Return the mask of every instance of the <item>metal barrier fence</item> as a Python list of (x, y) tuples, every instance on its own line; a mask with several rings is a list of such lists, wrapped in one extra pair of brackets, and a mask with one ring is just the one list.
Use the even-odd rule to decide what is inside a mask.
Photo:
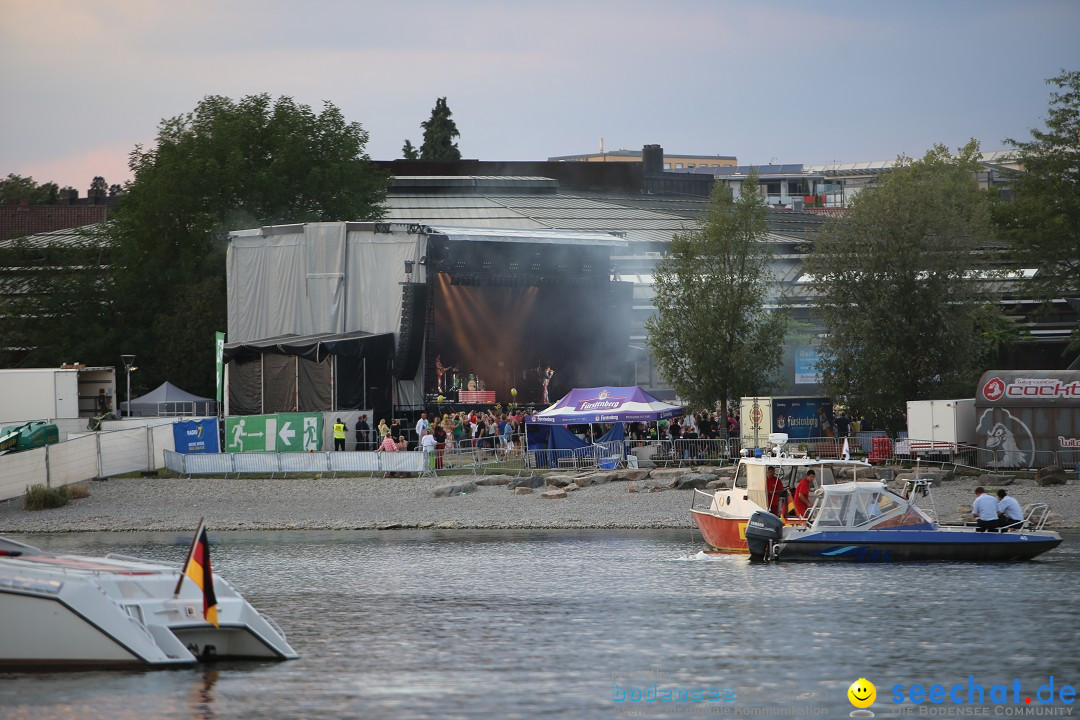
[(163, 425), (155, 427), (142, 427), (74, 436), (69, 440), (40, 448), (0, 456), (0, 501), (22, 496), (30, 486), (39, 484), (52, 488), (102, 477), (161, 468), (163, 459), (155, 449), (172, 451), (173, 447), (172, 425)]
[(433, 472), (431, 454), (420, 451), (386, 452), (378, 451), (341, 451), (298, 453), (257, 452), (247, 453), (186, 454), (164, 451), (165, 468), (182, 475), (214, 474), (227, 475), (257, 474), (273, 477), (292, 473), (343, 474), (409, 473), (421, 475)]

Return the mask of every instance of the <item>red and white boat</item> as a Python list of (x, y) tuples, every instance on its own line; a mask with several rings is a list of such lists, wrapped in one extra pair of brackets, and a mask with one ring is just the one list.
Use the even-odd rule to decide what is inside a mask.
[[(749, 553), (744, 531), (754, 512), (769, 510), (769, 497), (766, 485), (767, 469), (772, 467), (786, 490), (788, 499), (793, 497), (796, 484), (810, 470), (814, 470), (816, 476), (812, 491), (823, 485), (835, 484), (842, 473), (844, 481), (866, 479), (863, 473), (872, 467), (864, 461), (836, 459), (812, 459), (787, 455), (780, 450), (787, 436), (770, 436), (770, 441), (779, 444), (761, 457), (742, 457), (738, 464), (731, 489), (721, 489), (714, 492), (694, 491), (694, 500), (691, 507), (691, 516), (711, 550), (722, 552)], [(805, 524), (803, 520), (792, 511), (784, 522), (793, 525)], [(848, 468), (848, 472), (840, 473), (842, 468)]]

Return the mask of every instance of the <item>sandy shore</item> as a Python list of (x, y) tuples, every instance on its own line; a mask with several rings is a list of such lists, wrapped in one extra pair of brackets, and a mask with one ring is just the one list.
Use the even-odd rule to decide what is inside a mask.
[[(152, 530), (159, 531), (185, 531), (195, 527), (202, 516), (216, 530), (451, 528), (692, 528), (689, 512), (693, 491), (666, 489), (667, 477), (632, 483), (639, 492), (630, 492), (631, 482), (619, 481), (577, 489), (561, 500), (544, 499), (543, 488), (522, 496), (504, 486), (481, 486), (465, 495), (435, 498), (431, 492), (440, 485), (469, 480), (471, 475), (439, 478), (285, 478), (281, 479), (119, 478), (89, 483), (91, 495), (54, 510), (25, 511), (21, 498), (0, 503), (0, 533), (36, 533)], [(1080, 489), (1071, 475), (1067, 486), (1039, 487), (1030, 479), (1017, 479), (1007, 489), (1024, 505), (1045, 501), (1053, 512), (1051, 527), (1080, 527)], [(936, 483), (932, 497), (939, 517), (945, 520), (960, 519), (960, 511), (969, 507), (979, 478), (965, 477)], [(662, 491), (641, 492), (651, 486), (665, 487)]]

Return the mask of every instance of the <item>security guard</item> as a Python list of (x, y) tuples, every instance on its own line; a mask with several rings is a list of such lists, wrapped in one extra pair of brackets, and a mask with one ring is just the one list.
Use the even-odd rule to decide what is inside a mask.
[(336, 452), (337, 450), (345, 451), (346, 433), (346, 427), (340, 418), (337, 418), (333, 426), (334, 446)]

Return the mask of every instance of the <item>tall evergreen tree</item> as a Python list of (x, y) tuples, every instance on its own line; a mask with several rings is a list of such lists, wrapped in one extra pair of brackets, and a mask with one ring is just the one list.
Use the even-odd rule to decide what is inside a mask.
[(461, 160), (461, 154), (455, 141), (460, 135), (447, 104), (446, 97), (438, 98), (429, 120), (420, 124), (423, 129), (423, 140), (420, 150), (420, 159), (424, 160), (445, 161)]
[(674, 236), (669, 254), (654, 267), (655, 315), (647, 321), (648, 344), (663, 376), (671, 382), (680, 398), (697, 407), (712, 407), (715, 402), (765, 391), (775, 370), (779, 367), (787, 320), (784, 311), (767, 309), (767, 304), (781, 295), (771, 273), (772, 254), (766, 242), (766, 203), (755, 172), (743, 183), (739, 199), (733, 201), (730, 189), (718, 183), (713, 190), (705, 219), (699, 228)]
[(418, 150), (414, 147), (409, 139), (406, 139), (402, 149), (403, 159), (410, 160), (417, 160), (419, 156)]

